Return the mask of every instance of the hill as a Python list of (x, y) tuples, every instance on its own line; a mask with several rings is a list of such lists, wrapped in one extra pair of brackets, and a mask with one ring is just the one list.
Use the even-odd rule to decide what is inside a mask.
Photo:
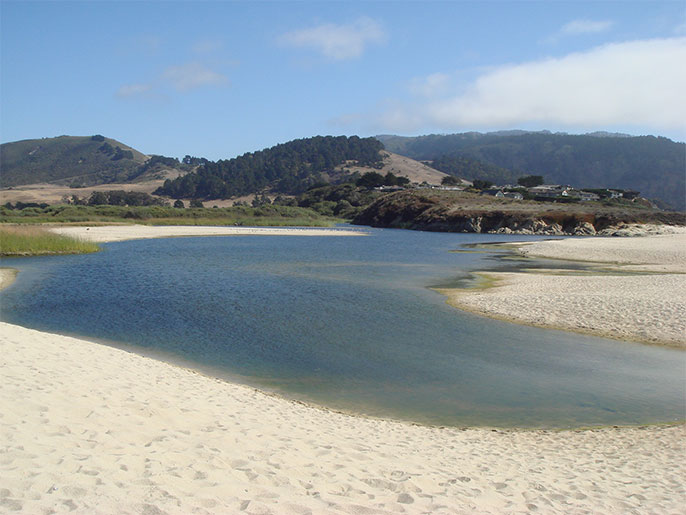
[(339, 136), (317, 136), (312, 138), (298, 139), (259, 151), (242, 155), (232, 159), (204, 163), (194, 172), (174, 180), (167, 180), (155, 194), (179, 198), (222, 199), (260, 192), (267, 190), (278, 193), (297, 194), (318, 183), (341, 182), (353, 175), (352, 166), (382, 168), (382, 144), (374, 138), (366, 138)]
[[(320, 136), (281, 144), (271, 148), (215, 163), (187, 155), (183, 160), (155, 155), (148, 156), (116, 140), (97, 135), (90, 137), (65, 136), (20, 141), (2, 144), (2, 173), (1, 182), (3, 202), (44, 203), (54, 204), (71, 197), (89, 198), (93, 192), (123, 190), (150, 194), (155, 192), (176, 198), (229, 199), (217, 202), (222, 205), (230, 205), (234, 200), (250, 201), (254, 194), (299, 193), (317, 184), (337, 184), (352, 180), (371, 171), (405, 177), (417, 183), (439, 184), (446, 174), (412, 159), (382, 150), (382, 145), (374, 138)], [(179, 179), (189, 173), (193, 174), (183, 181)]]
[(622, 134), (598, 133), (583, 135), (555, 134), (548, 132), (503, 131), (495, 133), (469, 133), (407, 137), (387, 135), (377, 137), (387, 150), (419, 160), (433, 162), (433, 166), (451, 174), (446, 164), (456, 157), (476, 160), (506, 170), (498, 176), (492, 169), (466, 179), (487, 179), (501, 184), (512, 182), (515, 177), (529, 174), (542, 175), (548, 183), (567, 184), (588, 188), (612, 188), (638, 190), (643, 197), (660, 200), (664, 205), (681, 210), (686, 209), (686, 144), (677, 142), (661, 137), (647, 136), (633, 137)]
[(2, 172), (0, 186), (5, 187), (39, 183), (53, 183), (84, 186), (115, 182), (125, 182), (132, 179), (136, 172), (149, 158), (135, 149), (113, 139), (96, 135), (87, 137), (71, 136), (26, 140), (2, 144), (0, 148), (0, 168)]

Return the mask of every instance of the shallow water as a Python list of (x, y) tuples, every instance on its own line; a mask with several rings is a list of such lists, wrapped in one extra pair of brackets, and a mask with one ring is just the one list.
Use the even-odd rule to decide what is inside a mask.
[(2, 260), (2, 265), (21, 269), (18, 280), (0, 295), (2, 320), (47, 331), (99, 339), (173, 361), (182, 362), (217, 375), (338, 409), (441, 425), (548, 427), (665, 422), (684, 418), (685, 352), (510, 324), (465, 313), (446, 305), (445, 298), (427, 287), (458, 283), (469, 276), (468, 270), (512, 265), (485, 253), (456, 253), (462, 244), (504, 240), (502, 236), (452, 234), (370, 229), (367, 237), (310, 237), (240, 236), (143, 240), (106, 244), (103, 252), (89, 255)]

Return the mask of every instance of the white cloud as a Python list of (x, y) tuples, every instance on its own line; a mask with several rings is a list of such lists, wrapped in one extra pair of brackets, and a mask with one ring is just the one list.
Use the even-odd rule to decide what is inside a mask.
[(448, 74), (442, 73), (435, 73), (425, 77), (412, 79), (410, 86), (410, 90), (413, 94), (428, 97), (433, 97), (444, 92), (449, 85), (450, 78)]
[(119, 88), (116, 95), (120, 97), (131, 97), (145, 94), (145, 93), (149, 92), (152, 86), (149, 84), (131, 84), (129, 85), (124, 85)]
[(144, 97), (152, 97), (157, 96), (164, 90), (169, 88), (182, 93), (202, 87), (211, 86), (219, 86), (229, 84), (227, 77), (198, 62), (192, 62), (181, 65), (168, 67), (158, 76), (148, 83), (143, 83), (124, 85), (117, 90), (116, 96), (123, 98)]
[(167, 82), (178, 91), (184, 92), (204, 86), (212, 86), (221, 85), (227, 83), (228, 79), (224, 76), (214, 71), (199, 63), (188, 63), (183, 65), (170, 67), (165, 70), (162, 75), (162, 79)]
[(385, 129), (395, 130), (430, 126), (451, 129), (467, 127), (472, 128), (516, 127), (529, 124), (588, 129), (616, 126), (630, 126), (657, 129), (683, 129), (686, 118), (686, 101), (683, 93), (686, 89), (686, 38), (670, 38), (609, 44), (581, 53), (575, 53), (562, 57), (498, 67), (483, 73), (458, 91), (389, 110), (378, 119)]
[(367, 17), (362, 17), (352, 23), (340, 25), (332, 24), (324, 24), (314, 27), (290, 32), (281, 36), (280, 41), (285, 45), (297, 47), (313, 48), (328, 58), (336, 60), (342, 60), (360, 57), (368, 44), (384, 42), (386, 38), (386, 34), (382, 26), (377, 22)]
[(611, 28), (614, 23), (611, 21), (599, 21), (583, 19), (577, 19), (579, 20), (574, 20), (564, 25), (560, 30), (560, 34), (565, 35), (573, 35), (605, 32)]

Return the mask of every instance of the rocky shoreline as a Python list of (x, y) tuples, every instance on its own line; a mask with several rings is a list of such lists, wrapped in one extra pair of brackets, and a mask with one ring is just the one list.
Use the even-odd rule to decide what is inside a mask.
[(539, 206), (519, 203), (496, 204), (478, 209), (468, 205), (465, 199), (400, 192), (396, 195), (389, 195), (376, 201), (354, 219), (353, 224), (364, 225), (375, 227), (444, 232), (574, 236), (629, 236), (641, 233), (636, 227), (646, 224), (650, 226), (686, 226), (686, 213), (657, 211), (653, 210), (607, 208), (600, 206), (595, 210), (590, 206), (561, 205), (549, 204)]
[[(645, 234), (665, 234), (669, 230), (664, 228), (683, 226), (683, 222), (670, 225), (656, 225), (652, 222), (618, 222), (613, 224), (595, 223), (579, 220), (571, 220), (564, 224), (543, 218), (530, 217), (523, 219), (518, 219), (514, 217), (496, 213), (483, 215), (454, 217), (449, 219), (426, 222), (419, 220), (408, 222), (400, 220), (387, 224), (375, 222), (363, 223), (373, 227), (394, 228), (429, 231), (469, 233), (571, 236), (637, 236)], [(660, 232), (655, 232), (655, 227), (661, 227)], [(362, 223), (357, 219), (354, 223)]]

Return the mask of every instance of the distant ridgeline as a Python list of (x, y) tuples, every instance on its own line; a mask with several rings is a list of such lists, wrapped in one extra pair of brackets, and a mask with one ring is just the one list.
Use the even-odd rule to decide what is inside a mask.
[[(661, 137), (647, 136), (633, 137), (619, 134), (597, 133), (582, 135), (555, 134), (548, 132), (503, 131), (492, 133), (470, 133), (408, 137), (386, 135), (378, 137), (387, 150), (418, 160), (431, 161), (434, 167), (444, 172), (472, 179), (485, 179), (499, 184), (514, 183), (517, 176), (532, 174), (544, 176), (547, 183), (576, 185), (588, 188), (614, 188), (640, 191), (642, 197), (659, 200), (670, 207), (682, 210), (686, 209), (686, 145)], [(470, 165), (462, 159), (476, 160), (495, 168), (471, 166), (471, 176), (461, 171), (460, 166)]]
[(380, 152), (383, 148), (381, 142), (374, 138), (319, 136), (295, 140), (260, 151), (250, 153), (231, 159), (204, 163), (194, 172), (173, 180), (168, 180), (154, 193), (175, 198), (195, 198), (216, 199), (251, 194), (269, 187), (273, 192), (295, 194), (305, 191), (309, 187), (338, 175), (345, 175), (345, 171), (335, 169), (349, 162), (363, 166), (380, 167), (382, 163)]

